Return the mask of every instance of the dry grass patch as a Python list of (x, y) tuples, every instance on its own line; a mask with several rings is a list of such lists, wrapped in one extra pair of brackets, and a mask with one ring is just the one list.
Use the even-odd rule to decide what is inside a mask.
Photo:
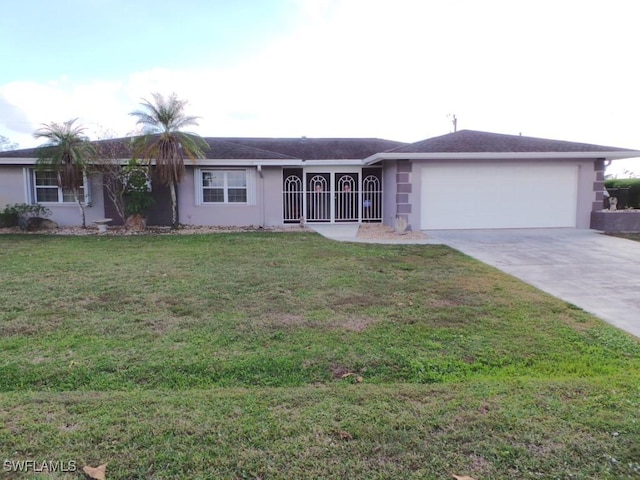
[(310, 318), (300, 315), (286, 313), (276, 314), (270, 313), (261, 316), (248, 318), (244, 320), (238, 320), (236, 326), (236, 330), (243, 333), (252, 332), (263, 329), (273, 331), (283, 330), (287, 331), (304, 329), (323, 330), (342, 330), (350, 332), (362, 332), (380, 320), (374, 317), (362, 316), (337, 315), (329, 318)]
[(350, 318), (344, 322), (338, 325), (348, 331), (357, 332), (362, 332), (374, 324), (379, 320), (374, 318), (360, 316), (362, 317)]
[(268, 328), (300, 328), (309, 327), (313, 324), (307, 320), (304, 315), (285, 313), (278, 314), (270, 313), (256, 318), (251, 318), (251, 326), (264, 326)]

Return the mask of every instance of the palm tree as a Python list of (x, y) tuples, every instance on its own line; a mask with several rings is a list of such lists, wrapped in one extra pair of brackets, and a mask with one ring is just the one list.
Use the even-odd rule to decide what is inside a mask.
[(46, 143), (38, 148), (37, 169), (56, 172), (58, 187), (64, 191), (72, 193), (81, 210), (82, 218), (82, 227), (86, 229), (85, 214), (85, 195), (79, 196), (80, 190), (84, 184), (84, 177), (88, 168), (96, 155), (92, 145), (84, 134), (85, 127), (78, 125), (74, 125), (78, 118), (61, 123), (54, 122), (43, 124), (34, 134), (35, 139), (46, 139)]
[(199, 117), (185, 115), (184, 111), (188, 101), (178, 99), (174, 92), (166, 98), (158, 93), (152, 93), (153, 102), (143, 99), (140, 104), (144, 109), (129, 113), (138, 119), (136, 123), (143, 126), (145, 134), (140, 138), (141, 142), (137, 150), (139, 157), (151, 163), (155, 161), (155, 171), (159, 181), (170, 188), (172, 207), (172, 223), (174, 228), (178, 226), (178, 220), (176, 186), (182, 179), (185, 173), (184, 157), (194, 160), (204, 157), (204, 151), (208, 146), (202, 137), (196, 134), (180, 131), (185, 127), (198, 125), (197, 121)]

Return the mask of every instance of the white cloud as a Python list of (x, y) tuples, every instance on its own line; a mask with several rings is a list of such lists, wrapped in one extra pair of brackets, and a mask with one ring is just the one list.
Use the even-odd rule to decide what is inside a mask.
[[(69, 80), (63, 79), (59, 81), (42, 83), (34, 82), (15, 82), (0, 86), (0, 95), (10, 107), (6, 110), (0, 103), (0, 127), (3, 127), (4, 135), (19, 143), (21, 147), (35, 146), (36, 142), (32, 137), (33, 132), (43, 123), (64, 121), (78, 117), (79, 123), (87, 127), (88, 133), (93, 135), (104, 126), (120, 131), (122, 127), (122, 110), (126, 111), (126, 102), (122, 102), (123, 85), (98, 81), (89, 83), (74, 84)], [(5, 117), (8, 110), (19, 111), (21, 115), (16, 121), (12, 121), (12, 117)]]
[(202, 116), (198, 133), (215, 136), (372, 136), (413, 141), (451, 131), (449, 114), (458, 114), (458, 127), (640, 148), (640, 99), (636, 93), (640, 73), (633, 62), (638, 31), (633, 23), (635, 2), (620, 0), (603, 3), (599, 1), (558, 1), (455, 0), (444, 2), (417, 0), (294, 0), (300, 16), (294, 28), (257, 46), (251, 57), (239, 58), (224, 68), (195, 67), (183, 70), (158, 69), (131, 73), (115, 82), (92, 81), (76, 83), (71, 75), (55, 82), (12, 83), (0, 86), (0, 95), (10, 106), (0, 104), (0, 132), (27, 147), (34, 142), (27, 135), (41, 123), (77, 117), (94, 132), (106, 128), (123, 135), (133, 129), (133, 119), (127, 114), (154, 91), (173, 92), (190, 101), (190, 113)]

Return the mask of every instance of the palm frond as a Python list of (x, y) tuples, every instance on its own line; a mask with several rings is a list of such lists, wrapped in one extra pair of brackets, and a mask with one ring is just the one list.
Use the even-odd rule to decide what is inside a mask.
[(82, 184), (84, 172), (95, 156), (95, 150), (84, 133), (86, 129), (79, 125), (74, 125), (78, 118), (61, 123), (52, 122), (48, 124), (43, 124), (34, 134), (35, 139), (45, 139), (46, 143), (37, 149), (37, 167), (42, 170), (52, 170), (57, 173), (58, 185), (64, 189), (76, 190)]
[(198, 135), (181, 131), (184, 127), (197, 126), (199, 117), (186, 115), (185, 110), (188, 101), (178, 99), (175, 92), (166, 97), (154, 92), (152, 96), (153, 100), (142, 99), (140, 105), (142, 109), (129, 113), (138, 119), (136, 124), (143, 125), (149, 134), (144, 135), (139, 139), (136, 150), (139, 157), (150, 162), (155, 162), (157, 178), (164, 184), (178, 183), (183, 178), (185, 171), (184, 160), (185, 156), (191, 159), (203, 158), (208, 144)]

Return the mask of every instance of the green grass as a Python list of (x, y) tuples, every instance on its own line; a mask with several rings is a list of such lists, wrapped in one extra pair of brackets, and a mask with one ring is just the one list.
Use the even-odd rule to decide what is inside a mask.
[(640, 233), (607, 233), (607, 235), (613, 236), (617, 237), (636, 241), (640, 241)]
[[(586, 313), (443, 246), (399, 246), (334, 243), (309, 233), (259, 233), (114, 237), (0, 236), (0, 460), (74, 460), (78, 466), (108, 462), (107, 478), (232, 478), (451, 478), (452, 473), (479, 478), (640, 478), (640, 343)], [(79, 473), (56, 473), (44, 478), (83, 478)], [(33, 474), (5, 473), (22, 479)]]

